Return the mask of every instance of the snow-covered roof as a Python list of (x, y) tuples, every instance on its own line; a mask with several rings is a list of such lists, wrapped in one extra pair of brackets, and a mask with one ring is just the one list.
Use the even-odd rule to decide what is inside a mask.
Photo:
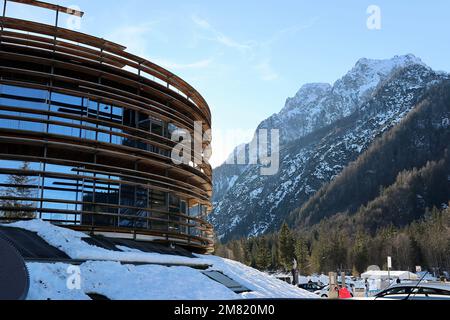
[(415, 274), (408, 271), (377, 271), (373, 270), (375, 271), (366, 271), (368, 272), (362, 274), (361, 276), (364, 280), (369, 278), (374, 279), (388, 279), (389, 277), (394, 278), (398, 278), (402, 280), (417, 280), (418, 276)]
[[(214, 256), (202, 255), (194, 255), (194, 258), (130, 250), (123, 252), (112, 251), (91, 245), (81, 239), (88, 237), (86, 234), (58, 227), (40, 220), (21, 222), (2, 226), (14, 227), (35, 232), (50, 245), (66, 253), (72, 259), (87, 261), (79, 265), (81, 284), (79, 289), (69, 289), (68, 282), (73, 272), (70, 262), (49, 263), (33, 262), (26, 263), (30, 273), (30, 290), (28, 298), (32, 300), (49, 299), (63, 300), (72, 299), (78, 300), (90, 299), (88, 295), (93, 293), (105, 296), (111, 299), (134, 300), (216, 300), (272, 298), (317, 298), (316, 295), (276, 279), (238, 262)], [(219, 283), (204, 275), (201, 271), (190, 266), (204, 265), (209, 266), (208, 270), (220, 271), (225, 275), (251, 291), (237, 294)], [(170, 264), (175, 266), (165, 266), (159, 264)], [(135, 262), (140, 262), (144, 265), (136, 265)]]

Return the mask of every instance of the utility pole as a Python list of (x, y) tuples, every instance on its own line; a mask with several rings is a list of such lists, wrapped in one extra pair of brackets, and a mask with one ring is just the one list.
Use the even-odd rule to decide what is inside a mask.
[(393, 257), (389, 256), (387, 258), (388, 275), (389, 287), (391, 282), (390, 279), (391, 281), (390, 277), (391, 279), (390, 275), (390, 271), (392, 267), (392, 258)]

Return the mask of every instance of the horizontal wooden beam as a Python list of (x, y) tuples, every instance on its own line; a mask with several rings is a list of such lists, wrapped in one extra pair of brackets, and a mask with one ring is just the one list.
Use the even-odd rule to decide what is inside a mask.
[(24, 4), (33, 6), (47, 9), (76, 16), (81, 17), (83, 17), (84, 13), (84, 12), (80, 11), (70, 8), (45, 2), (41, 1), (33, 0), (8, 0), (6, 1)]

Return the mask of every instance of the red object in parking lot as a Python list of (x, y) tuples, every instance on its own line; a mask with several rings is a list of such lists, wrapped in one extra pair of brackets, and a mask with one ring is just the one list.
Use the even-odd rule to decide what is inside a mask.
[(345, 287), (339, 290), (339, 298), (342, 299), (348, 299), (352, 298), (352, 296), (348, 289)]

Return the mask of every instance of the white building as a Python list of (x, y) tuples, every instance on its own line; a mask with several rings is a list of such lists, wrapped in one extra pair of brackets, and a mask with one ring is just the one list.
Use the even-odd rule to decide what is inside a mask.
[(385, 280), (390, 279), (411, 280), (418, 280), (418, 276), (415, 274), (408, 271), (367, 271), (360, 276), (364, 279), (373, 279), (378, 280), (376, 279)]

